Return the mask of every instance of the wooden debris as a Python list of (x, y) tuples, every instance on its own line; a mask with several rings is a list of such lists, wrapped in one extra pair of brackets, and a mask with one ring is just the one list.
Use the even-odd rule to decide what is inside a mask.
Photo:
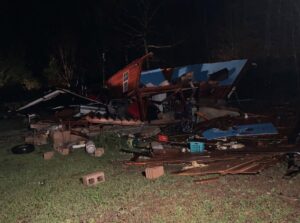
[(251, 157), (233, 159), (233, 160), (220, 161), (211, 163), (205, 167), (199, 168), (201, 167), (179, 171), (174, 174), (178, 175), (191, 176), (198, 175), (219, 174), (223, 175), (232, 174), (255, 174), (268, 167), (271, 162), (273, 164), (279, 161), (276, 157), (261, 157), (257, 156), (253, 157), (249, 156)]
[(194, 180), (195, 183), (198, 184), (204, 184), (214, 182), (219, 180), (220, 179), (219, 175), (218, 177), (214, 177), (203, 179)]
[(122, 120), (116, 119), (116, 120), (109, 118), (108, 119), (102, 118), (93, 117), (87, 116), (86, 119), (89, 123), (95, 124), (112, 125), (117, 125), (132, 126), (136, 126), (144, 124), (139, 120)]

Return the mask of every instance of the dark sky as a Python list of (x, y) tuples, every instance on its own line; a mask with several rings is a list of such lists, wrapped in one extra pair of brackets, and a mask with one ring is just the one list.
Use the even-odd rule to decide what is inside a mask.
[(165, 46), (169, 47), (148, 48), (155, 53), (155, 58), (150, 65), (154, 68), (162, 66), (171, 66), (241, 58), (248, 58), (266, 66), (260, 66), (260, 72), (280, 73), (287, 72), (297, 75), (299, 45), (297, 39), (299, 39), (300, 3), (295, 0), (194, 0), (132, 0), (126, 1), (122, 0), (60, 1), (15, 1), (1, 3), (0, 14), (1, 33), (0, 38), (0, 57), (19, 61), (37, 78), (42, 80), (43, 73), (52, 58), (59, 58), (59, 49), (63, 48), (70, 51), (75, 65), (74, 72), (87, 81), (99, 80), (103, 70), (101, 55), (105, 51), (106, 59), (104, 70), (107, 76), (113, 73), (129, 62), (145, 53), (145, 45), (143, 41), (146, 40), (148, 45)]
[[(43, 60), (47, 58), (58, 44), (65, 41), (76, 42), (76, 47), (83, 51), (89, 51), (82, 53), (94, 57), (97, 50), (105, 49), (111, 57), (120, 63), (122, 59), (117, 57), (125, 57), (118, 54), (124, 54), (124, 49), (128, 48), (130, 60), (143, 54), (143, 46), (125, 47), (132, 38), (126, 34), (132, 31), (123, 22), (138, 29), (140, 29), (132, 17), (142, 18), (144, 9), (136, 3), (140, 1), (122, 1), (118, 0), (106, 1), (74, 1), (10, 1), (1, 7), (2, 23), (1, 47), (4, 52), (23, 52), (34, 68), (42, 66)], [(161, 1), (150, 1), (150, 12), (158, 10), (151, 22), (151, 29), (148, 35), (152, 44), (164, 45), (177, 44), (187, 46), (184, 52), (192, 55), (187, 57), (201, 56), (205, 60), (206, 54), (203, 39), (203, 31), (202, 27), (204, 12), (209, 23), (216, 22), (217, 18), (221, 16), (222, 1), (200, 1), (196, 0), (184, 1), (165, 0)], [(201, 51), (195, 52), (196, 48), (192, 46), (196, 41), (198, 46), (203, 46)], [(162, 54), (167, 53), (171, 53), (167, 50), (159, 50)]]

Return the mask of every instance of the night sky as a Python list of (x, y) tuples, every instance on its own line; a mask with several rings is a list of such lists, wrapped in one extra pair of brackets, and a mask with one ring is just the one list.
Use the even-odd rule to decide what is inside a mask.
[(147, 50), (154, 52), (155, 57), (150, 64), (150, 68), (179, 66), (189, 64), (245, 58), (258, 63), (257, 69), (251, 78), (245, 78), (244, 82), (260, 83), (259, 94), (274, 95), (270, 91), (275, 88), (288, 96), (296, 96), (300, 87), (299, 70), (299, 40), (300, 3), (295, 0), (282, 1), (278, 0), (249, 1), (245, 0), (164, 0), (142, 1), (136, 0), (124, 1), (120, 0), (84, 1), (76, 0), (72, 1), (8, 1), (2, 4), (0, 10), (1, 15), (0, 56), (1, 88), (17, 84), (23, 80), (23, 73), (27, 74), (26, 78), (37, 81), (41, 87), (60, 85), (62, 81), (57, 81), (53, 75), (53, 69), (62, 73), (63, 60), (61, 52), (64, 53), (65, 64), (71, 68), (73, 77), (71, 84), (75, 88), (79, 83), (87, 85), (102, 83), (102, 73), (106, 78), (134, 59), (141, 56), (145, 53), (145, 45), (150, 46)]

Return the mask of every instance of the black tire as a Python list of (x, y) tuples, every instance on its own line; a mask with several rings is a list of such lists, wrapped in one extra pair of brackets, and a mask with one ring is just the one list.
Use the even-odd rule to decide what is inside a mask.
[(33, 152), (35, 148), (34, 145), (30, 144), (24, 144), (16, 146), (11, 149), (12, 153), (17, 154), (25, 154)]

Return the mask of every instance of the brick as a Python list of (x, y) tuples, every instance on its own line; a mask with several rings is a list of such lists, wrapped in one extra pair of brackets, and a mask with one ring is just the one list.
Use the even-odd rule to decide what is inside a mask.
[(68, 148), (62, 147), (58, 147), (56, 150), (62, 155), (69, 155), (70, 151), (70, 149)]
[(48, 160), (52, 159), (54, 155), (54, 151), (48, 151), (50, 152), (45, 152), (43, 155), (44, 160)]
[(51, 126), (52, 125), (48, 123), (44, 123), (38, 122), (39, 123), (34, 123), (30, 124), (30, 128), (32, 129), (39, 130), (45, 129)]
[(48, 142), (48, 135), (46, 134), (36, 134), (33, 139), (34, 141), (34, 145), (46, 145)]
[(55, 148), (65, 145), (63, 144), (67, 144), (69, 143), (71, 139), (71, 135), (70, 131), (57, 131), (53, 132), (52, 138), (53, 144), (54, 149), (57, 149)]
[(104, 148), (97, 148), (95, 151), (95, 155), (94, 153), (95, 157), (101, 157), (104, 153)]
[(62, 131), (55, 131), (53, 134), (52, 138), (54, 150), (55, 149), (58, 147), (63, 145), (64, 143), (63, 136), (61, 132)]
[(162, 166), (158, 166), (154, 167), (149, 167), (145, 169), (145, 175), (147, 179), (155, 179), (160, 177), (164, 175), (164, 167)]
[(83, 184), (87, 186), (92, 186), (96, 185), (105, 181), (105, 179), (104, 172), (99, 172), (101, 171), (97, 172), (91, 173), (82, 177)]
[(26, 136), (25, 139), (25, 143), (32, 144), (34, 144), (34, 139), (32, 135), (28, 135), (30, 136)]
[(70, 142), (74, 143), (82, 141), (85, 141), (86, 139), (84, 137), (72, 134), (70, 134)]
[(71, 132), (69, 131), (62, 131), (63, 139), (65, 143), (68, 143), (70, 140), (71, 136)]

